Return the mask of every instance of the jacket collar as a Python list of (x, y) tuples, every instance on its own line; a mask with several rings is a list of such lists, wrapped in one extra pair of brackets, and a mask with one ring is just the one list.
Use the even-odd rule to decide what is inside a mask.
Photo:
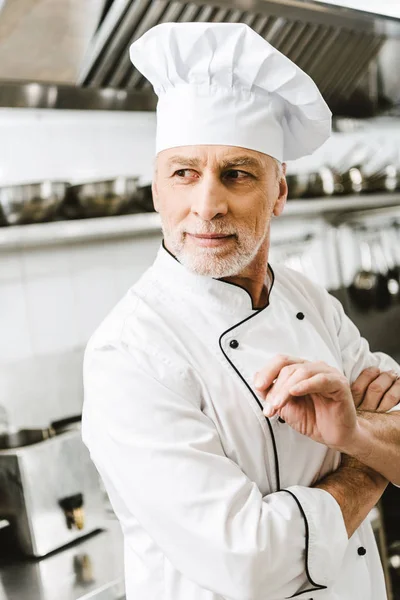
[[(178, 260), (165, 246), (163, 239), (151, 270), (152, 276), (158, 283), (168, 288), (169, 294), (182, 294), (192, 296), (196, 303), (200, 302), (203, 306), (233, 313), (243, 312), (248, 314), (255, 311), (252, 305), (252, 300), (249, 292), (237, 284), (194, 273), (181, 264)], [(268, 264), (272, 277), (271, 292), (274, 282), (274, 273)]]

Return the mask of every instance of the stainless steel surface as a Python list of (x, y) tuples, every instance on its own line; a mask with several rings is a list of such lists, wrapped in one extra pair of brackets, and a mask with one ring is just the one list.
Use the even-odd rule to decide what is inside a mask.
[(303, 172), (295, 174), (289, 174), (286, 176), (288, 187), (288, 199), (307, 198), (318, 198), (324, 196), (332, 196), (336, 190), (335, 175), (332, 169), (326, 166), (321, 166), (317, 171), (307, 172)]
[(0, 107), (43, 108), (55, 109), (102, 110), (147, 111), (155, 111), (157, 99), (152, 91), (143, 91), (137, 92), (107, 88), (107, 89), (84, 88), (72, 86), (33, 83), (9, 82), (2, 81), (0, 85)]
[(120, 177), (108, 180), (87, 182), (77, 185), (70, 186), (61, 211), (66, 217), (96, 217), (117, 215), (127, 211), (134, 205), (135, 197), (138, 191), (138, 177)]
[[(97, 472), (81, 439), (80, 428), (64, 432), (49, 439), (26, 447), (0, 451), (0, 517), (10, 521), (12, 530), (12, 542), (26, 556), (43, 556), (98, 528), (104, 517), (104, 505)], [(60, 501), (73, 500), (78, 494), (82, 494), (84, 517), (84, 525), (81, 530), (68, 520)], [(2, 535), (11, 535), (7, 527), (4, 531), (0, 530), (0, 548)], [(75, 503), (71, 508), (72, 512), (78, 507)]]
[[(18, 0), (6, 0), (0, 16), (0, 106), (10, 106), (120, 110), (154, 110), (157, 101), (148, 82), (130, 63), (128, 50), (131, 43), (151, 27), (160, 23), (174, 21), (244, 22), (299, 65), (316, 81), (333, 111), (352, 106), (358, 117), (362, 103), (376, 105), (378, 75), (385, 91), (394, 87), (388, 80), (392, 80), (393, 65), (397, 65), (396, 43), (400, 41), (400, 20), (355, 10), (303, 0), (233, 0), (207, 0), (201, 4), (172, 0), (86, 0), (83, 8), (78, 0)], [(377, 73), (377, 59), (383, 68)]]
[(43, 181), (45, 182), (0, 187), (0, 220), (3, 224), (14, 225), (30, 223), (38, 223), (51, 219), (56, 213), (64, 198), (68, 185), (66, 182)]
[(105, 0), (27, 0), (5, 0), (0, 14), (0, 80), (45, 81), (55, 83), (75, 83), (82, 59), (99, 21)]
[(369, 13), (298, 0), (255, 0), (251, 1), (241, 0), (220, 0), (216, 3), (209, 0), (199, 5), (190, 3), (161, 0), (114, 0), (94, 36), (84, 60), (78, 82), (82, 85), (92, 87), (108, 87), (135, 91), (149, 90), (149, 86), (140, 73), (132, 67), (129, 58), (129, 45), (152, 26), (169, 21), (247, 22), (256, 31), (302, 67), (318, 84), (331, 107), (349, 100), (361, 80), (371, 83), (367, 75), (387, 38), (400, 38), (400, 22)]
[(123, 545), (122, 534), (118, 522), (112, 519), (108, 519), (103, 522), (104, 530), (76, 542), (72, 545), (59, 551), (39, 561), (9, 561), (0, 565), (0, 600), (119, 600), (123, 598), (125, 593), (123, 577)]

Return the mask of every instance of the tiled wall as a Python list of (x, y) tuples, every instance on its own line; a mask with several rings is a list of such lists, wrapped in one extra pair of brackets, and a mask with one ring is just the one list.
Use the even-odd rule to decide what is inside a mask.
[[(81, 367), (83, 350), (89, 336), (116, 302), (152, 262), (161, 238), (157, 236), (36, 248), (14, 251), (0, 251), (0, 405), (5, 406), (10, 422), (15, 426), (42, 426), (53, 420), (80, 411), (82, 399)], [(96, 111), (67, 111), (0, 109), (0, 185), (36, 181), (48, 178), (73, 182), (110, 177), (121, 174), (139, 175), (142, 184), (151, 181), (153, 168), (155, 113), (127, 113)]]
[(81, 368), (83, 349), (90, 335), (108, 312), (153, 261), (161, 240), (161, 234), (156, 235), (50, 247), (0, 252), (0, 371), (1, 405), (5, 406), (11, 423), (17, 426), (41, 426), (52, 420), (80, 411), (82, 399)]

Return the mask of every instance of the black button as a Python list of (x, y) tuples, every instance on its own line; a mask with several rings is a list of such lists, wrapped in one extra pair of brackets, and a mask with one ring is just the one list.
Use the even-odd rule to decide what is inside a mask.
[(296, 319), (303, 320), (305, 318), (304, 314), (302, 312), (298, 312), (296, 316), (298, 318)]
[(358, 553), (360, 556), (364, 556), (366, 553), (366, 549), (363, 547), (359, 547), (358, 549)]
[(231, 340), (229, 344), (231, 348), (235, 349), (238, 348), (239, 344), (239, 343), (236, 339), (232, 339), (234, 340)]
[(281, 423), (285, 423), (285, 420), (279, 416), (278, 419), (279, 422)]

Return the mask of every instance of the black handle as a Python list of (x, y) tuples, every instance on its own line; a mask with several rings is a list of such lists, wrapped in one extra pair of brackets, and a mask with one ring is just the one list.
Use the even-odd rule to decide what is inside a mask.
[(57, 431), (64, 428), (69, 425), (81, 421), (82, 415), (80, 414), (78, 415), (71, 416), (60, 420), (53, 421), (50, 425), (50, 427)]

